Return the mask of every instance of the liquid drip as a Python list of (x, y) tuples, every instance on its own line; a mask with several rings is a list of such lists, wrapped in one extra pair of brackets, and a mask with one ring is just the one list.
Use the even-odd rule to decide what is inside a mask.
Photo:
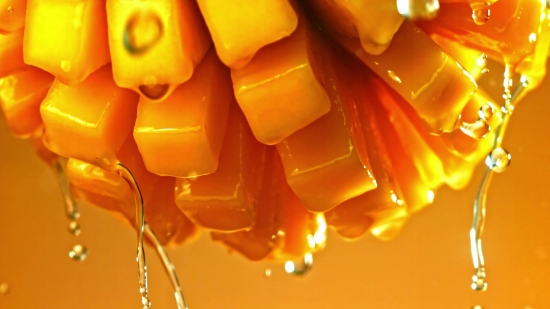
[(288, 274), (300, 276), (304, 276), (308, 274), (310, 272), (313, 265), (313, 255), (310, 253), (306, 253), (303, 258), (303, 259), (300, 266), (296, 265), (297, 264), (292, 261), (287, 261), (285, 264), (285, 270)]
[(181, 288), (175, 268), (172, 262), (164, 248), (148, 224), (145, 223), (144, 231), (147, 238), (151, 241), (154, 246), (156, 250), (157, 255), (161, 261), (163, 265), (165, 273), (169, 276), (172, 285), (174, 289), (174, 293), (178, 309), (186, 309), (188, 308)]
[(436, 17), (440, 7), (438, 0), (398, 0), (397, 5), (399, 13), (406, 18), (415, 20), (418, 19), (432, 19)]
[(272, 274), (272, 270), (268, 268), (265, 270), (265, 277), (269, 278), (269, 276), (270, 278)]
[(70, 233), (75, 236), (77, 236), (81, 233), (81, 229), (79, 223), (75, 221), (71, 221), (69, 224), (68, 229), (69, 233)]
[(66, 175), (62, 164), (59, 159), (54, 161), (52, 167), (58, 182), (64, 198), (65, 210), (66, 215), (68, 219), (72, 220), (76, 220), (80, 217), (80, 213), (76, 202), (73, 196), (70, 191), (70, 184)]
[(483, 25), (489, 20), (490, 16), (490, 11), (491, 3), (487, 2), (471, 0), (469, 3), (472, 10), (472, 18), (474, 22), (478, 25)]
[(168, 84), (157, 84), (153, 85), (141, 85), (138, 87), (141, 94), (142, 94), (146, 97), (152, 100), (158, 100), (165, 96), (168, 91), (170, 87)]
[(475, 139), (480, 139), (485, 138), (490, 131), (489, 120), (493, 117), (494, 111), (493, 105), (491, 103), (487, 103), (481, 107), (478, 113), (479, 114), (479, 118), (476, 122), (472, 123), (462, 122), (460, 128), (462, 132), (471, 137)]
[[(518, 98), (527, 86), (527, 80), (522, 78), (522, 81), (511, 96), (506, 94), (511, 92), (505, 87), (505, 103), (502, 108), (503, 114), (502, 122), (496, 129), (496, 135), (493, 145), (493, 149), (486, 159), (487, 167), (484, 174), (474, 202), (474, 207), (473, 224), (470, 232), (471, 252), (475, 272), (472, 278), (472, 289), (478, 291), (485, 291), (487, 288), (486, 275), (481, 238), (486, 216), (486, 200), (490, 183), (494, 173), (504, 169), (509, 165), (510, 157), (509, 153), (502, 148), (503, 138), (513, 110)], [(510, 86), (512, 83), (508, 74), (509, 70), (508, 68), (505, 79), (505, 85)]]
[(0, 284), (0, 294), (5, 295), (9, 294), (9, 290), (10, 288), (8, 283), (4, 282), (3, 282), (1, 283)]
[(14, 12), (14, 8), (12, 6), (8, 6), (7, 9), (8, 12), (10, 13)]
[(473, 309), (483, 309), (483, 307), (479, 305), (476, 305), (471, 308)]
[(136, 259), (138, 264), (138, 277), (143, 308), (147, 309), (152, 305), (148, 298), (148, 289), (147, 270), (144, 246), (144, 230), (145, 226), (144, 213), (144, 206), (142, 196), (138, 185), (130, 170), (120, 163), (116, 164), (116, 171), (129, 185), (133, 193), (136, 210), (136, 220), (137, 240), (138, 244), (137, 249), (137, 255)]
[(144, 53), (154, 46), (162, 38), (164, 31), (163, 23), (157, 14), (149, 11), (142, 11), (135, 12), (129, 19), (126, 25), (123, 38), (125, 48), (130, 54), (139, 55)]
[(79, 245), (75, 245), (71, 250), (69, 253), (69, 257), (74, 260), (77, 261), (83, 261), (87, 258), (88, 254), (88, 250), (85, 246)]

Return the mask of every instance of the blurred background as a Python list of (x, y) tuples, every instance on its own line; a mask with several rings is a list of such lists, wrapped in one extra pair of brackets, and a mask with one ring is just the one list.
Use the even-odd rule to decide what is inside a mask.
[[(468, 309), (478, 305), (486, 309), (550, 309), (550, 105), (550, 79), (539, 90), (528, 95), (516, 109), (503, 146), (513, 155), (512, 163), (506, 172), (495, 176), (489, 193), (487, 218), (483, 241), (489, 291), (479, 293), (470, 289), (473, 272), (469, 242), (473, 202), (484, 166), (479, 167), (471, 183), (465, 190), (457, 191), (444, 187), (437, 192), (434, 204), (413, 217), (398, 238), (390, 242), (380, 242), (369, 235), (352, 242), (342, 240), (333, 232), (329, 231), (327, 248), (314, 256), (314, 265), (311, 273), (303, 279), (287, 275), (280, 264), (251, 262), (210, 241), (209, 235), (204, 232), (196, 242), (168, 251), (175, 264), (190, 309), (328, 308), (453, 308)], [(0, 309), (53, 308), (141, 308), (137, 277), (135, 232), (100, 209), (81, 203), (81, 235), (74, 237), (68, 233), (62, 196), (52, 172), (34, 154), (31, 146), (27, 141), (15, 139), (9, 134), (5, 119), (0, 116)], [(151, 308), (176, 308), (170, 283), (153, 251), (147, 247)], [(492, 68), (481, 84), (493, 94), (493, 98), (500, 98), (502, 89), (501, 70)], [(84, 262), (75, 262), (68, 257), (69, 248), (78, 243), (89, 247), (89, 257)]]

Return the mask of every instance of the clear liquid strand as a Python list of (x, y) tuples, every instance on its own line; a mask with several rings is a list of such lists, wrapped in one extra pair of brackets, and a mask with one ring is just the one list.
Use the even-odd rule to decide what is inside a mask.
[(146, 222), (144, 230), (145, 235), (153, 244), (156, 250), (157, 255), (161, 261), (163, 265), (165, 273), (169, 276), (172, 285), (174, 289), (174, 293), (178, 309), (188, 309), (181, 287), (179, 281), (176, 270), (168, 254), (150, 227)]
[(120, 163), (116, 164), (116, 171), (129, 185), (133, 193), (136, 210), (136, 220), (137, 240), (138, 244), (137, 249), (137, 255), (136, 259), (138, 264), (138, 276), (143, 308), (147, 309), (152, 305), (148, 298), (148, 289), (147, 270), (144, 246), (144, 229), (145, 225), (144, 214), (144, 208), (143, 199), (138, 185), (134, 177), (129, 169)]
[(495, 169), (494, 165), (489, 164), (489, 162), (494, 162), (495, 151), (503, 153), (509, 158), (509, 153), (501, 148), (505, 132), (515, 105), (524, 90), (527, 86), (527, 80), (522, 77), (521, 82), (515, 90), (513, 94), (510, 94), (510, 89), (511, 83), (509, 75), (510, 71), (508, 67), (505, 76), (505, 83), (508, 87), (505, 86), (505, 103), (502, 109), (503, 113), (502, 116), (503, 118), (501, 123), (496, 129), (496, 135), (493, 145), (493, 149), (486, 160), (487, 166), (478, 191), (474, 204), (473, 224), (470, 233), (471, 251), (475, 272), (472, 278), (472, 289), (479, 291), (485, 291), (487, 288), (485, 266), (482, 248), (481, 236), (485, 222), (486, 212), (486, 200), (489, 187), (494, 172), (502, 172)]
[(75, 220), (79, 218), (80, 214), (78, 206), (73, 196), (70, 191), (70, 184), (67, 177), (60, 159), (58, 159), (53, 162), (52, 167), (59, 184), (61, 190), (64, 198), (66, 216), (71, 220)]
[(287, 261), (284, 266), (285, 267), (285, 271), (289, 274), (299, 276), (304, 276), (308, 274), (310, 272), (313, 265), (313, 257), (312, 253), (306, 253), (303, 258), (301, 265), (297, 266), (293, 261)]

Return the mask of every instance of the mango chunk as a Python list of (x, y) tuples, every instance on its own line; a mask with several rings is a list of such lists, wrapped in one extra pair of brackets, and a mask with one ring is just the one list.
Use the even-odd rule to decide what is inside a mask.
[(28, 68), (23, 59), (23, 39), (24, 31), (25, 30), (21, 29), (12, 33), (4, 35), (0, 34), (0, 63), (2, 64), (0, 67), (0, 78), (10, 75), (18, 71)]
[(29, 67), (28, 69), (0, 79), (0, 109), (4, 112), (9, 128), (14, 135), (24, 138), (28, 137), (42, 125), (42, 120), (40, 114), (40, 104), (45, 97), (54, 79), (54, 77), (46, 72), (37, 68)]
[[(258, 50), (264, 46), (289, 36), (296, 29), (298, 22), (298, 17), (288, 0), (235, 0), (230, 2), (222, 0), (199, 0), (198, 3), (202, 14), (208, 27), (218, 54), (223, 63), (232, 68), (240, 68), (246, 65)], [(241, 31), (244, 29), (253, 29), (253, 31)]]
[(441, 4), (437, 18), (431, 21), (423, 21), (418, 23), (419, 27), (429, 33), (436, 33), (462, 43), (466, 47), (474, 48), (483, 52), (495, 59), (511, 65), (515, 66), (524, 58), (533, 52), (541, 23), (541, 16), (544, 12), (545, 6), (545, 1), (517, 0), (500, 0), (490, 5), (490, 15), (484, 24), (477, 24), (472, 17), (472, 9), (468, 3), (462, 2)]
[(229, 114), (229, 119), (217, 170), (211, 174), (197, 177), (192, 175), (188, 178), (178, 178), (176, 185), (176, 202), (180, 209), (197, 225), (207, 229), (222, 231), (233, 231), (253, 228), (256, 221), (256, 206), (260, 190), (264, 163), (266, 146), (256, 141), (249, 128), (244, 117), (236, 104), (232, 104)]
[(315, 31), (311, 29), (305, 16), (302, 16), (296, 30), (290, 37), (267, 46), (258, 52), (254, 58), (244, 68), (231, 70), (235, 96), (248, 121), (254, 135), (258, 141), (267, 144), (276, 144), (300, 129), (306, 126), (328, 112), (331, 106), (330, 101), (324, 89), (323, 64), (319, 49), (324, 47), (319, 46), (320, 39)]
[(197, 67), (193, 76), (190, 80), (180, 86), (162, 103), (153, 102), (142, 96), (138, 106), (138, 111), (134, 133), (135, 138), (148, 170), (159, 175), (168, 175), (178, 177), (198, 176), (215, 172), (218, 166), (218, 157), (221, 150), (227, 123), (227, 119), (230, 105), (236, 103), (234, 98), (229, 70), (220, 62), (212, 48), (207, 56)]
[(138, 95), (131, 91), (117, 87), (112, 77), (110, 64), (90, 75), (82, 84), (69, 86), (55, 80), (41, 106), (40, 110), (46, 131), (45, 140), (49, 149), (60, 155), (77, 159), (113, 171), (118, 162), (116, 154), (127, 137), (132, 131), (137, 109)]
[(161, 100), (167, 97), (174, 89), (178, 85), (190, 79), (195, 68), (205, 55), (211, 44), (209, 35), (201, 16), (196, 2), (192, 0), (130, 1), (115, 0), (107, 0), (107, 14), (109, 29), (109, 45), (112, 61), (114, 78), (118, 86), (132, 89), (153, 100)]
[(382, 54), (378, 56), (369, 55), (363, 51), (356, 40), (348, 39), (339, 39), (342, 44), (383, 79), (404, 98), (414, 108), (430, 133), (435, 134), (454, 131), (458, 127), (460, 113), (477, 88), (475, 81), (455, 60), (441, 50), (430, 37), (409, 21), (405, 21), (395, 35), (389, 48)]
[(317, 16), (319, 16), (324, 29), (333, 32), (337, 35), (352, 38), (359, 38), (362, 47), (368, 54), (378, 55), (382, 53), (388, 48), (393, 37), (405, 18), (398, 12), (396, 1), (380, 0), (371, 0), (367, 1), (359, 0), (307, 0), (308, 3)]
[(78, 84), (88, 77), (91, 73), (110, 62), (107, 34), (107, 26), (105, 8), (105, 0), (88, 0), (84, 1), (70, 0), (28, 0), (25, 24), (24, 49), (24, 55), (25, 63), (36, 66), (52, 74), (61, 82), (69, 85)]
[(311, 252), (315, 246), (314, 240), (308, 240), (317, 229), (316, 215), (309, 212), (300, 202), (298, 198), (291, 190), (286, 181), (281, 161), (275, 149), (269, 147), (266, 155), (264, 175), (261, 182), (262, 186), (257, 205), (257, 217), (255, 225), (249, 230), (230, 233), (211, 232), (212, 240), (220, 242), (251, 260), (271, 259), (281, 261), (302, 257), (306, 253)]
[(276, 146), (283, 163), (288, 183), (292, 189), (310, 211), (317, 212), (327, 211), (342, 202), (376, 188), (376, 183), (373, 177), (369, 163), (368, 152), (364, 139), (352, 94), (349, 90), (347, 85), (337, 73), (337, 62), (334, 62), (336, 56), (330, 56), (331, 61), (326, 70), (327, 82), (326, 88), (332, 105), (329, 113), (289, 137)]
[(26, 0), (0, 0), (0, 34), (4, 34), (16, 31), (24, 27), (27, 2)]

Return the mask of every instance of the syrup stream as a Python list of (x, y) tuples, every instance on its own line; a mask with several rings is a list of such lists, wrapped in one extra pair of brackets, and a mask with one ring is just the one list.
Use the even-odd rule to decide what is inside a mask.
[[(494, 172), (503, 172), (509, 163), (510, 157), (507, 151), (501, 148), (502, 142), (513, 111), (518, 98), (526, 87), (528, 83), (526, 79), (522, 77), (521, 82), (511, 95), (509, 90), (511, 82), (509, 75), (509, 67), (505, 74), (505, 103), (502, 109), (502, 122), (496, 129), (496, 134), (492, 151), (487, 157), (486, 162), (487, 166), (478, 191), (474, 204), (473, 226), (470, 232), (471, 251), (475, 272), (473, 276), (472, 289), (479, 291), (485, 291), (487, 288), (484, 258), (482, 251), (482, 247), (481, 236), (485, 222), (486, 212), (486, 201), (489, 188)], [(506, 156), (505, 158), (495, 158), (495, 153)], [(500, 160), (506, 161), (506, 166), (500, 166)]]
[(79, 218), (80, 214), (78, 206), (73, 196), (70, 191), (70, 185), (62, 165), (59, 158), (53, 162), (52, 167), (59, 184), (61, 190), (64, 198), (66, 217), (71, 220), (75, 220)]
[(146, 309), (150, 308), (151, 304), (148, 298), (148, 291), (147, 270), (144, 246), (144, 228), (145, 224), (144, 215), (144, 205), (142, 196), (138, 185), (133, 175), (129, 169), (119, 162), (115, 169), (118, 175), (120, 175), (129, 185), (133, 193), (136, 209), (136, 220), (137, 240), (138, 244), (137, 251), (138, 274), (140, 290), (142, 300), (143, 308)]
[(162, 262), (164, 269), (166, 273), (169, 277), (172, 285), (174, 289), (175, 298), (178, 309), (188, 309), (181, 287), (178, 278), (176, 270), (169, 256), (155, 234), (147, 223), (145, 223), (144, 231), (146, 236), (152, 243), (155, 247), (157, 255)]

